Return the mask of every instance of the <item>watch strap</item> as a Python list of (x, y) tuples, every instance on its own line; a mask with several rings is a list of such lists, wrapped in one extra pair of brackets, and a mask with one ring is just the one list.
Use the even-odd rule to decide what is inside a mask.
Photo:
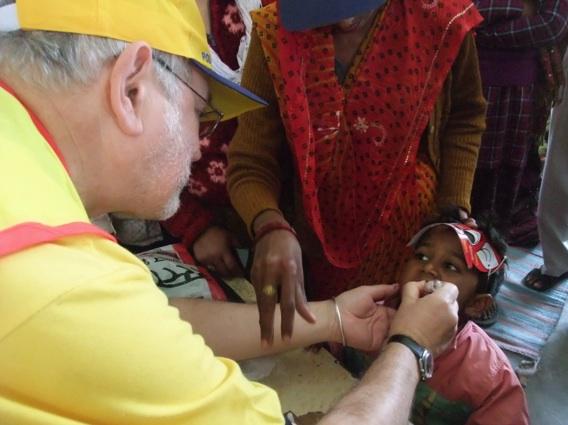
[(391, 336), (387, 342), (397, 342), (402, 344), (408, 347), (415, 355), (419, 359), (421, 358), (424, 352), (425, 348), (420, 345), (413, 339), (407, 336), (399, 334)]
[(424, 381), (432, 377), (432, 365), (430, 365), (430, 370), (425, 362), (427, 357), (431, 358), (429, 351), (424, 347), (419, 344), (414, 340), (407, 336), (399, 334), (390, 336), (388, 343), (395, 342), (402, 344), (409, 348), (415, 356), (417, 360), (420, 374), (420, 379)]

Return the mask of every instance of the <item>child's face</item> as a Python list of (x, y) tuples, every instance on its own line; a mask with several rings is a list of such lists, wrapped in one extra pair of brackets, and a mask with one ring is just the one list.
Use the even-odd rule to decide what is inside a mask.
[(475, 296), (479, 278), (477, 271), (467, 267), (459, 239), (455, 232), (451, 228), (444, 226), (437, 226), (428, 231), (419, 241), (414, 248), (414, 253), (404, 266), (400, 278), (400, 283), (404, 284), (411, 281), (431, 280), (436, 279), (452, 283), (456, 285), (459, 291), (458, 302), (460, 309), (467, 305), (470, 300)]

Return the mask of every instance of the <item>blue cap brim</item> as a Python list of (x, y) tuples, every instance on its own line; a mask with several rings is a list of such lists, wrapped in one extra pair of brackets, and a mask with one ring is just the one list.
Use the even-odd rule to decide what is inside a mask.
[(360, 15), (380, 7), (385, 4), (386, 0), (278, 0), (278, 6), (281, 20), (284, 27), (290, 31), (301, 31), (320, 27), (332, 24), (348, 18)]
[(211, 104), (217, 109), (224, 114), (223, 120), (227, 120), (238, 116), (245, 112), (266, 106), (268, 102), (248, 90), (216, 73), (211, 69), (197, 61), (192, 59), (191, 62), (208, 79), (211, 97)]

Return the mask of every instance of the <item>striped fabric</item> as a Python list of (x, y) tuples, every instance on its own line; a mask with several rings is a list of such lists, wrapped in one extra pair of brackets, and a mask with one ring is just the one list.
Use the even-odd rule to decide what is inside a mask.
[(519, 0), (476, 0), (475, 4), (486, 20), (486, 24), (479, 28), (477, 32), (477, 41), (480, 46), (499, 48), (546, 47), (559, 44), (568, 32), (568, 0), (547, 0), (537, 1), (538, 6), (534, 16), (524, 16), (509, 20), (513, 16), (522, 13), (523, 7), (523, 2)]
[[(514, 224), (513, 230), (525, 221), (524, 214), (518, 218), (515, 214), (525, 207), (523, 201), (530, 198), (523, 194), (522, 187), (529, 188), (533, 191), (538, 190), (539, 180), (532, 179), (530, 174), (535, 158), (529, 158), (530, 155), (537, 157), (533, 144), (534, 115), (536, 110), (535, 93), (535, 84), (525, 86), (498, 87), (492, 86), (484, 86), (484, 94), (488, 102), (487, 119), (487, 129), (482, 138), (474, 184), (471, 196), (474, 216), (491, 211), (505, 223), (510, 220)], [(534, 222), (531, 228), (524, 230), (536, 233), (536, 219), (529, 213), (528, 220)], [(509, 243), (517, 243), (516, 239), (508, 239)]]
[[(537, 364), (540, 359), (542, 350), (557, 324), (568, 296), (568, 280), (547, 292), (538, 292), (527, 288), (521, 284), (522, 278), (532, 269), (542, 264), (542, 250), (538, 248), (532, 251), (510, 248), (508, 254), (510, 260), (506, 280), (497, 297), (498, 304), (500, 309), (497, 323), (485, 331), (506, 351), (518, 354), (532, 361), (533, 366)], [(517, 372), (525, 375), (536, 372), (535, 368), (529, 369), (523, 368), (521, 363), (521, 368), (517, 367)]]
[(530, 145), (530, 137), (533, 130), (535, 107), (534, 85), (527, 86), (497, 87), (489, 86), (484, 88), (484, 94), (488, 102), (487, 119), (487, 129), (483, 136), (479, 154), (478, 167), (493, 169), (504, 165), (508, 165), (519, 168), (519, 174), (525, 166)]

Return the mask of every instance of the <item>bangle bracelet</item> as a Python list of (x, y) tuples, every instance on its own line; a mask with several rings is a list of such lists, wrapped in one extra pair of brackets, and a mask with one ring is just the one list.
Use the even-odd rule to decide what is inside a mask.
[(284, 230), (289, 232), (297, 238), (297, 235), (294, 229), (288, 224), (284, 222), (271, 222), (262, 226), (256, 233), (254, 241), (255, 246), (264, 236), (274, 231), (280, 230)]
[(334, 303), (336, 315), (339, 323), (340, 330), (342, 342), (342, 344), (345, 348), (346, 344), (346, 340), (343, 326), (342, 319), (340, 311), (336, 298), (334, 298), (336, 297), (332, 298)]

